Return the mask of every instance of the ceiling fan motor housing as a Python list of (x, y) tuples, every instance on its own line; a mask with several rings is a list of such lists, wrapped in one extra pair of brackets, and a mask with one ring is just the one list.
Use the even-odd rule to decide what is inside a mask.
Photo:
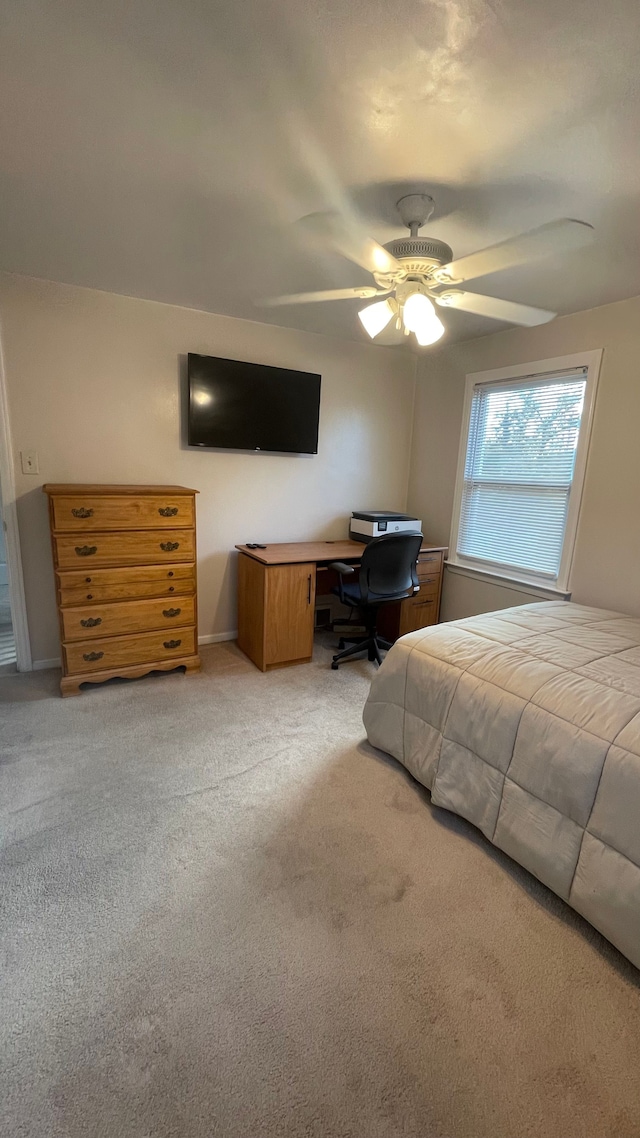
[(429, 276), (434, 269), (450, 262), (453, 257), (452, 249), (445, 243), (435, 238), (419, 236), (413, 237), (408, 236), (393, 240), (385, 244), (384, 248), (402, 264), (403, 275)]

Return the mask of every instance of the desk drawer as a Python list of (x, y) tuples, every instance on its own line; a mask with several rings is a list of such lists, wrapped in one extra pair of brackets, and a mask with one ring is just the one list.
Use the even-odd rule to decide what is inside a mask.
[(191, 564), (173, 564), (166, 566), (147, 566), (93, 570), (87, 573), (71, 571), (58, 573), (58, 583), (61, 606), (83, 605), (89, 602), (122, 601), (131, 599), (187, 595), (195, 592), (196, 583), (195, 566)]
[(130, 665), (160, 662), (169, 659), (196, 655), (196, 633), (194, 627), (174, 629), (101, 639), (94, 641), (90, 640), (64, 645), (67, 673), (73, 675), (110, 670)]
[(398, 635), (401, 636), (424, 627), (438, 623), (437, 603), (438, 599), (437, 595), (425, 596), (421, 592), (412, 598), (402, 603), (401, 608)]
[(193, 497), (187, 495), (131, 496), (106, 496), (83, 493), (76, 496), (52, 496), (53, 530), (78, 533), (107, 530), (163, 529), (169, 526), (179, 528), (192, 528), (195, 523)]
[(427, 596), (437, 596), (440, 588), (440, 574), (429, 574), (431, 575), (419, 576), (419, 594), (415, 595), (423, 598)]
[(443, 556), (442, 551), (427, 551), (419, 553), (417, 564), (418, 576), (421, 580), (434, 574), (440, 574), (442, 570)]
[(93, 639), (112, 635), (136, 633), (195, 623), (195, 603), (193, 595), (180, 598), (166, 597), (159, 599), (114, 603), (73, 608), (61, 609), (61, 618), (64, 641)]
[(195, 535), (193, 530), (143, 530), (117, 533), (94, 533), (83, 535), (54, 535), (54, 544), (57, 566), (62, 569), (85, 567), (89, 576), (94, 566), (121, 566), (153, 563), (195, 561)]

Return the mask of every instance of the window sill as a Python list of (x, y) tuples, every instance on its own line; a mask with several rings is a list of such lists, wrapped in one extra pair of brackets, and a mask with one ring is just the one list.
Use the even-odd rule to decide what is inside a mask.
[(464, 565), (451, 560), (445, 560), (445, 566), (447, 570), (455, 575), (465, 576), (485, 583), (497, 585), (516, 592), (526, 593), (540, 598), (552, 600), (570, 600), (571, 593), (552, 586), (548, 586)]

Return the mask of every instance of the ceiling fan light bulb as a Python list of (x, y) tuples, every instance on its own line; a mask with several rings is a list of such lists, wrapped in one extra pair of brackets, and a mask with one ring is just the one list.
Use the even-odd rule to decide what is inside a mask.
[(414, 328), (414, 332), (417, 341), (420, 346), (428, 346), (436, 342), (441, 338), (445, 331), (445, 327), (436, 315), (434, 320), (424, 327), (422, 327), (418, 330)]
[(433, 305), (427, 296), (420, 292), (415, 292), (410, 294), (404, 302), (403, 313), (403, 320), (406, 327), (415, 332), (417, 328), (421, 326), (434, 317), (435, 310)]
[(444, 326), (437, 316), (433, 303), (424, 293), (416, 292), (409, 295), (404, 303), (403, 312), (403, 319), (405, 328), (414, 333), (418, 342), (422, 346), (427, 346), (437, 341), (443, 335), (445, 330)]
[(359, 318), (365, 329), (372, 339), (384, 329), (397, 311), (397, 305), (390, 298), (367, 306), (358, 313)]

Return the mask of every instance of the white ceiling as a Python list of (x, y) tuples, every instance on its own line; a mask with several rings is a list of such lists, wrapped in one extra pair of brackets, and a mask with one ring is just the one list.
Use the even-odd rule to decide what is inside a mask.
[[(474, 289), (568, 313), (640, 293), (640, 4), (633, 0), (382, 0), (2, 0), (0, 75), (0, 269), (358, 339), (366, 337), (356, 317), (359, 301), (266, 311), (255, 306), (256, 299), (270, 294), (370, 283), (367, 273), (337, 256), (301, 246), (293, 222), (307, 212), (354, 202), (374, 235), (382, 242), (403, 233), (393, 203), (404, 192), (426, 188), (437, 202), (426, 231), (448, 242), (458, 256), (559, 216), (581, 217), (597, 227), (597, 243), (589, 249), (474, 282)], [(494, 331), (496, 323), (447, 311), (448, 339)]]

